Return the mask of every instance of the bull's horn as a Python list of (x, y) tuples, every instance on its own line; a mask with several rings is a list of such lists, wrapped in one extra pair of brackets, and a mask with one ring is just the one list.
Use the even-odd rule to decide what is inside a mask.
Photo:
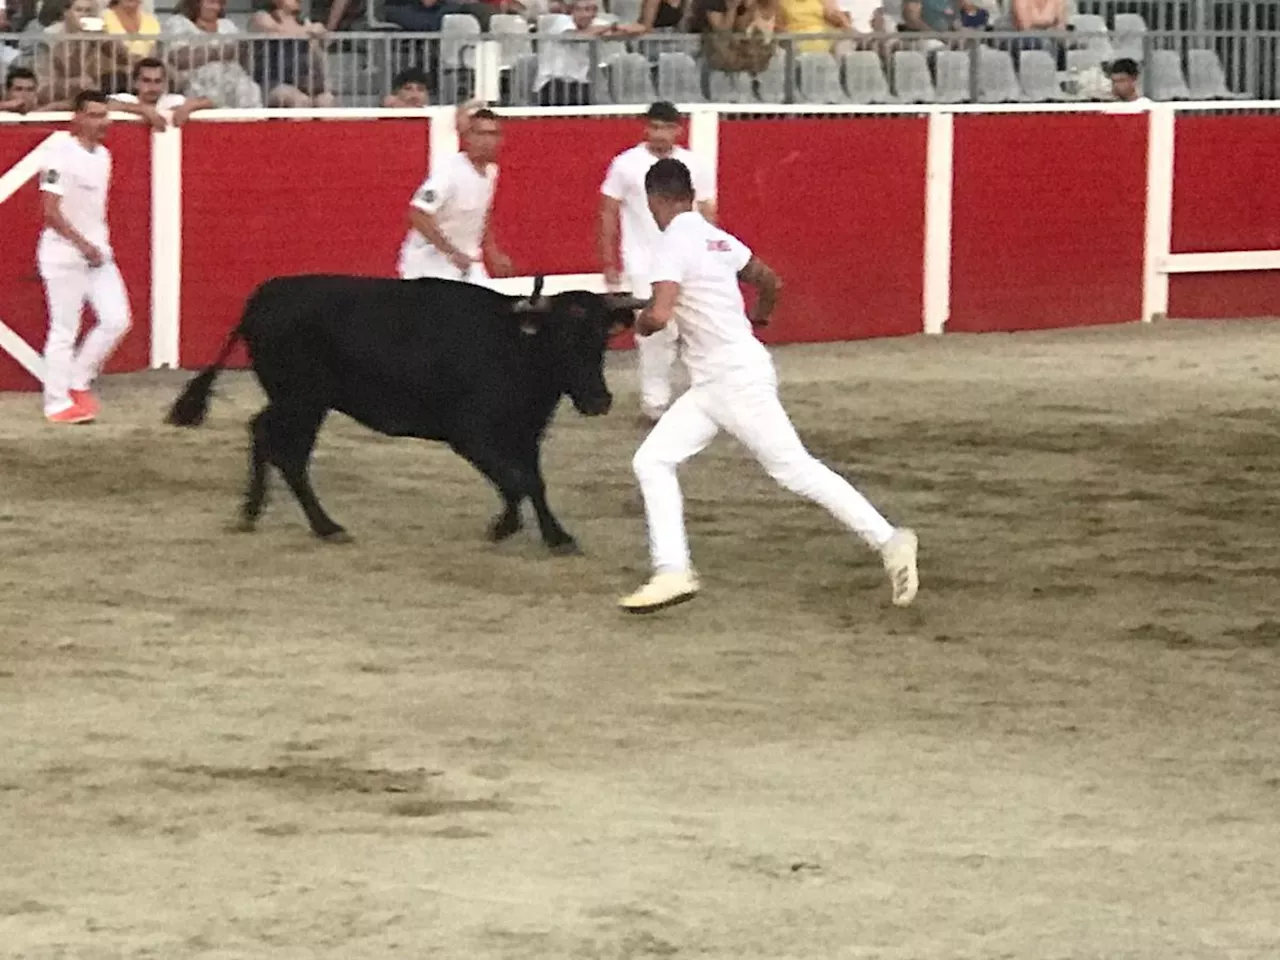
[(546, 276), (539, 274), (535, 276), (533, 290), (530, 299), (530, 303), (538, 303), (541, 298), (541, 294)]
[(648, 299), (638, 298), (628, 293), (614, 293), (612, 294), (605, 294), (604, 297), (610, 309), (640, 309), (647, 305)]

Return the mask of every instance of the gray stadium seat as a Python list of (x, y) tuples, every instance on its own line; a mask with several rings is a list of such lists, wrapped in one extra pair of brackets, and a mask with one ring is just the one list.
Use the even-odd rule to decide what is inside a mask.
[(798, 54), (795, 59), (798, 67), (797, 99), (802, 102), (814, 104), (837, 104), (848, 103), (849, 99), (840, 83), (839, 64), (830, 53), (810, 51)]
[(893, 89), (899, 101), (906, 103), (929, 103), (936, 102), (936, 93), (925, 56), (921, 51), (900, 51), (892, 53), (892, 71)]
[(452, 70), (460, 67), (469, 69), (474, 67), (476, 38), (482, 33), (479, 21), (471, 14), (447, 14), (442, 18), (440, 48), (440, 61), (443, 70)]
[(844, 55), (843, 62), (846, 89), (852, 102), (860, 104), (885, 104), (894, 103), (898, 100), (891, 94), (879, 55), (871, 51), (854, 51)]
[(709, 98), (712, 102), (721, 103), (739, 103), (750, 102), (753, 98), (750, 91), (750, 76), (739, 72), (731, 73), (713, 70), (708, 73)]
[(1169, 50), (1153, 51), (1151, 61), (1148, 66), (1145, 87), (1147, 95), (1153, 100), (1168, 100), (1191, 99), (1191, 94), (1184, 76), (1180, 57), (1177, 51)]
[(1192, 49), (1187, 52), (1187, 76), (1189, 95), (1191, 99), (1199, 100), (1218, 99), (1238, 99), (1245, 95), (1232, 92), (1227, 86), (1223, 67), (1217, 53), (1210, 49)]
[(658, 98), (651, 79), (649, 60), (641, 54), (628, 53), (616, 56), (607, 62), (608, 72), (608, 87), (610, 95), (615, 103), (651, 103)]
[(534, 88), (538, 69), (538, 62), (535, 54), (530, 53), (517, 56), (511, 65), (508, 74), (508, 99), (512, 106), (530, 106), (537, 105), (537, 92)]
[(1114, 58), (1130, 58), (1141, 64), (1144, 59), (1144, 38), (1147, 31), (1146, 22), (1140, 14), (1126, 13), (1116, 13), (1114, 20), (1113, 38), (1114, 42)]
[(501, 47), (501, 67), (506, 68), (511, 66), (519, 56), (532, 53), (532, 41), (529, 36), (530, 28), (529, 22), (523, 16), (507, 14), (495, 14), (490, 18), (489, 31), (493, 39), (497, 40)]
[(638, 22), (644, 0), (611, 0), (608, 11), (617, 18), (617, 22), (624, 24)]
[(1069, 93), (1063, 89), (1057, 75), (1057, 66), (1052, 54), (1043, 50), (1028, 49), (1022, 51), (1019, 58), (1019, 67), (1020, 81), (1027, 99), (1036, 102), (1056, 102), (1077, 101), (1084, 98), (1076, 94)]
[(681, 52), (664, 52), (659, 55), (657, 69), (657, 93), (659, 98), (678, 103), (697, 103), (705, 100), (701, 90), (701, 79), (698, 65), (689, 54)]
[(1101, 16), (1089, 14), (1075, 14), (1069, 18), (1068, 24), (1078, 34), (1084, 35), (1074, 40), (1073, 45), (1097, 51), (1103, 60), (1110, 60), (1114, 55), (1114, 50), (1105, 21)]
[(935, 55), (936, 100), (940, 103), (956, 103), (968, 101), (970, 97), (970, 58), (968, 54), (960, 51), (940, 50)]
[(771, 59), (768, 67), (757, 76), (758, 92), (758, 99), (764, 103), (780, 103), (784, 101), (786, 84), (785, 63), (786, 58), (782, 55), (782, 51), (778, 51)]
[(990, 103), (1022, 102), (1028, 99), (1024, 93), (1016, 75), (1012, 58), (1009, 51), (980, 45), (978, 49), (978, 98), (980, 102)]

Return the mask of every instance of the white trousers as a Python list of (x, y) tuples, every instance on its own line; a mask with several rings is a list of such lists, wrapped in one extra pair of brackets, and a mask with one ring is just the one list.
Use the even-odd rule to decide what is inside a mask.
[[(77, 263), (61, 257), (39, 257), (39, 268), (44, 284), (49, 320), (45, 351), (44, 409), (46, 414), (55, 414), (71, 406), (69, 390), (88, 390), (131, 325), (130, 306), (121, 274), (112, 260), (94, 269), (82, 260)], [(87, 300), (98, 320), (77, 352), (76, 347), (84, 304)]]
[(706, 447), (722, 428), (746, 446), (773, 479), (783, 487), (824, 507), (841, 523), (859, 535), (870, 546), (878, 550), (894, 534), (894, 527), (849, 483), (811, 455), (803, 445), (777, 396), (776, 378), (770, 373), (743, 374), (706, 385), (695, 385), (675, 401), (651, 431), (634, 456), (632, 465), (643, 494), (652, 564), (656, 572), (686, 572), (691, 566), (676, 468)]
[[(678, 355), (678, 331), (673, 321), (652, 335), (635, 337), (642, 409), (656, 418), (671, 404), (672, 390), (671, 379)], [(631, 294), (637, 298), (648, 299), (652, 294), (651, 284), (641, 274), (628, 274), (627, 283)]]
[(463, 281), (487, 287), (490, 279), (483, 261), (474, 261), (465, 274), (446, 257), (431, 250), (430, 252), (418, 252), (408, 255), (402, 255), (399, 266), (399, 274), (402, 279), (416, 279), (429, 277)]

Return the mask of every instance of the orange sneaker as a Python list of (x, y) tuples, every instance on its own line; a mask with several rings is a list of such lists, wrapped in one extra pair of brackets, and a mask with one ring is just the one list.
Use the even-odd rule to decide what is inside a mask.
[(83, 408), (77, 403), (73, 402), (71, 406), (54, 414), (46, 414), (47, 421), (56, 424), (74, 424), (87, 423), (93, 421), (94, 415)]
[(100, 406), (96, 397), (88, 390), (69, 390), (69, 396), (72, 402), (91, 417), (96, 417), (100, 411)]

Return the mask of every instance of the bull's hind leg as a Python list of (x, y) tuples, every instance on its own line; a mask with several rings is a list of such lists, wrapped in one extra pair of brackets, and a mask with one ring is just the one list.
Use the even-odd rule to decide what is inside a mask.
[(250, 462), (249, 479), (242, 506), (240, 519), (236, 529), (245, 532), (253, 531), (260, 516), (266, 499), (267, 489), (269, 455), (268, 422), (267, 413), (270, 408), (265, 408), (250, 420)]
[(310, 483), (308, 472), (310, 460), (318, 433), (327, 413), (325, 409), (273, 405), (266, 410), (269, 451), (270, 459), (280, 470), (303, 510), (314, 534), (327, 541), (338, 543), (349, 542), (351, 538), (322, 508)]

